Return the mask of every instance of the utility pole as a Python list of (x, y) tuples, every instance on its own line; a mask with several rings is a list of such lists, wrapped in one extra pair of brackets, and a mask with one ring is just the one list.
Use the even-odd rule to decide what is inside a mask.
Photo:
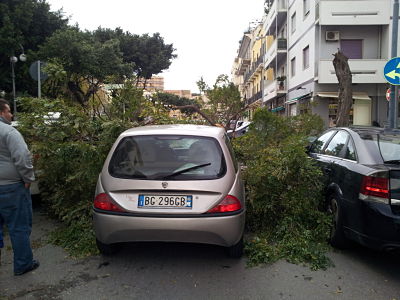
[[(389, 128), (394, 129), (392, 128), (397, 128), (398, 110), (398, 85), (391, 85), (391, 89), (389, 107)], [(392, 58), (397, 57), (398, 30), (399, 7), (399, 0), (394, 0), (393, 8), (392, 29), (392, 41), (391, 54)]]

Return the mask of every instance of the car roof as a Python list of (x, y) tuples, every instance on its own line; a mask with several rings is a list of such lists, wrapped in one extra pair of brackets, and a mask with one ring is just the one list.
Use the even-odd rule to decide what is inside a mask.
[(398, 129), (385, 128), (381, 127), (367, 126), (352, 126), (348, 127), (340, 127), (335, 129), (342, 129), (351, 130), (359, 134), (387, 134), (400, 135), (400, 130)]
[(218, 137), (224, 134), (226, 132), (223, 128), (215, 126), (198, 125), (186, 124), (170, 124), (166, 125), (151, 125), (132, 128), (125, 131), (120, 136), (148, 135), (184, 135), (205, 136)]

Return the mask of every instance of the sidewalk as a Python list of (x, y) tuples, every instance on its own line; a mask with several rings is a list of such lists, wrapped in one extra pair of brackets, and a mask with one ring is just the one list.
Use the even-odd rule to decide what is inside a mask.
[(8, 234), (6, 232), (4, 238), (5, 246), (2, 250), (0, 272), (0, 300), (9, 299), (57, 299), (62, 292), (75, 286), (84, 284), (85, 282), (97, 279), (97, 276), (90, 275), (87, 270), (97, 270), (98, 264), (102, 257), (95, 257), (77, 260), (70, 258), (62, 248), (48, 244), (47, 240), (49, 233), (57, 228), (59, 224), (45, 215), (43, 211), (39, 208), (34, 208), (33, 219), (33, 228), (31, 237), (31, 241), (34, 257), (40, 261), (40, 268), (21, 276), (13, 276), (12, 249)]

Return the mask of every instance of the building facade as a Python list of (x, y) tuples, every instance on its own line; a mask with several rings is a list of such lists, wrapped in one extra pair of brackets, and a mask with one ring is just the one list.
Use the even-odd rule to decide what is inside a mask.
[[(275, 0), (267, 10), (262, 22), (262, 32), (265, 38), (265, 53), (263, 57), (262, 105), (272, 111), (287, 116), (310, 112), (320, 115), (327, 126), (333, 126), (336, 119), (338, 92), (338, 83), (333, 64), (333, 54), (340, 50), (349, 58), (348, 62), (352, 73), (353, 103), (350, 121), (355, 125), (370, 125), (374, 122), (384, 125), (387, 121), (388, 103), (385, 96), (388, 86), (383, 74), (384, 65), (391, 56), (390, 49), (392, 27), (391, 26), (392, 0)], [(247, 86), (252, 85), (245, 76), (242, 85)]]

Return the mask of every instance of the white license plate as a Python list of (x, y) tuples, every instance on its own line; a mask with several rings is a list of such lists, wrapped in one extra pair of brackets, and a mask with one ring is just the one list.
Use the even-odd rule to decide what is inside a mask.
[(191, 209), (193, 202), (193, 195), (139, 195), (138, 200), (138, 208), (176, 208)]

